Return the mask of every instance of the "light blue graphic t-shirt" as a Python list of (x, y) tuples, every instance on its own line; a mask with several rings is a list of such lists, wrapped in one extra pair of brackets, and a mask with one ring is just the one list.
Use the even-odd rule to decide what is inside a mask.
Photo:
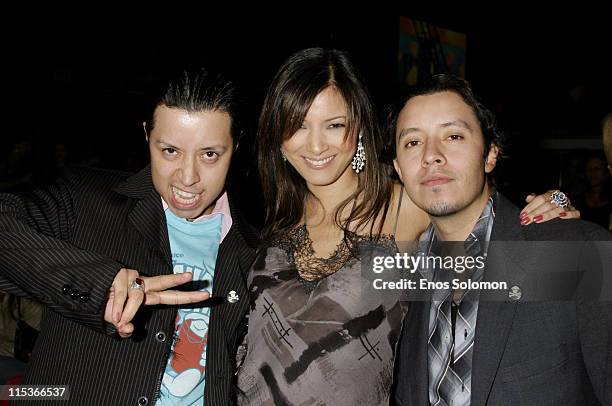
[[(156, 404), (161, 405), (204, 405), (206, 354), (210, 307), (194, 309), (178, 309), (171, 354), (164, 373), (160, 390), (160, 397)], [(177, 216), (170, 210), (165, 210), (174, 273), (193, 272), (193, 280), (208, 280), (208, 285), (204, 290), (212, 292), (214, 271), (220, 242), (223, 214), (219, 213), (201, 221), (189, 222)]]

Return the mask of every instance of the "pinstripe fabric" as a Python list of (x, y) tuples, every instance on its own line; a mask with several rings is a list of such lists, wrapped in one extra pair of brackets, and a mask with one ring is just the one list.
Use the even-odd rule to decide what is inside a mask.
[[(106, 333), (112, 332), (103, 321), (103, 311), (108, 287), (121, 267), (134, 268), (147, 275), (172, 274), (168, 236), (160, 198), (153, 188), (149, 167), (133, 176), (116, 172), (79, 168), (72, 171), (56, 184), (48, 189), (20, 195), (0, 195), (0, 288), (17, 294), (32, 296), (46, 305), (40, 334), (23, 384), (70, 384), (70, 404), (115, 405), (136, 405), (143, 395), (151, 405), (156, 397), (164, 367), (169, 353), (176, 312), (174, 308), (145, 308), (138, 313), (136, 321), (137, 330), (131, 339), (119, 340)], [(233, 391), (232, 386), (235, 352), (248, 304), (245, 278), (257, 244), (255, 235), (235, 210), (230, 198), (234, 223), (219, 249), (212, 295), (225, 297), (232, 289), (241, 297), (237, 303), (225, 302), (212, 308), (208, 344), (206, 404), (224, 406), (232, 403)], [(62, 293), (64, 284), (89, 295), (89, 300), (82, 302)], [(156, 333), (164, 333), (164, 340)]]

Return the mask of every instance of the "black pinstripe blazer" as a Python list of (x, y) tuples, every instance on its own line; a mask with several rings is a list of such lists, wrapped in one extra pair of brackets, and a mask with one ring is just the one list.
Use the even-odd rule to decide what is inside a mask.
[[(152, 276), (172, 273), (171, 256), (166, 224), (159, 194), (153, 188), (150, 170), (149, 166), (135, 175), (85, 168), (72, 169), (51, 187), (18, 194), (0, 194), (0, 289), (33, 297), (45, 305), (40, 333), (23, 384), (69, 385), (70, 404), (129, 405), (153, 404), (158, 394), (162, 376), (169, 355), (177, 310), (171, 307), (142, 308), (134, 321), (137, 329), (131, 339), (116, 339), (113, 328), (104, 322), (103, 313), (107, 292), (118, 270), (124, 266)], [(246, 274), (254, 257), (257, 240), (256, 235), (236, 210), (230, 197), (233, 225), (220, 247), (214, 276), (213, 296), (225, 298), (232, 289), (238, 293), (239, 301), (232, 303), (222, 300), (211, 308), (207, 353), (205, 399), (206, 405), (225, 406), (233, 403), (235, 350), (239, 342), (248, 305)]]

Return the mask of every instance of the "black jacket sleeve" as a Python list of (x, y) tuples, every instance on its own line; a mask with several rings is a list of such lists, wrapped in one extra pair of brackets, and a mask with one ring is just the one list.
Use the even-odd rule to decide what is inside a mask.
[(47, 188), (33, 190), (18, 194), (0, 194), (0, 289), (18, 295), (31, 297), (55, 311), (72, 320), (103, 332), (108, 332), (103, 319), (108, 290), (117, 272), (123, 267), (120, 263), (96, 253), (80, 249), (71, 244), (72, 235), (76, 219), (75, 206), (75, 196), (78, 192), (78, 182), (76, 176), (66, 176)]

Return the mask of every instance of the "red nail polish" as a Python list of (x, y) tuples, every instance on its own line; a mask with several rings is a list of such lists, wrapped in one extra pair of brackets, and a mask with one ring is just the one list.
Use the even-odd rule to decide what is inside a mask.
[(521, 212), (523, 213), (520, 213), (520, 218), (522, 219), (528, 216), (527, 215), (525, 212)]
[(543, 219), (543, 215), (539, 215), (534, 218), (534, 222), (538, 222), (542, 220)]
[(567, 212), (561, 212), (560, 214), (559, 212), (559, 217), (565, 217), (567, 216)]
[(525, 225), (530, 222), (530, 218), (527, 216), (523, 218), (522, 218), (520, 222), (522, 224), (520, 225)]

